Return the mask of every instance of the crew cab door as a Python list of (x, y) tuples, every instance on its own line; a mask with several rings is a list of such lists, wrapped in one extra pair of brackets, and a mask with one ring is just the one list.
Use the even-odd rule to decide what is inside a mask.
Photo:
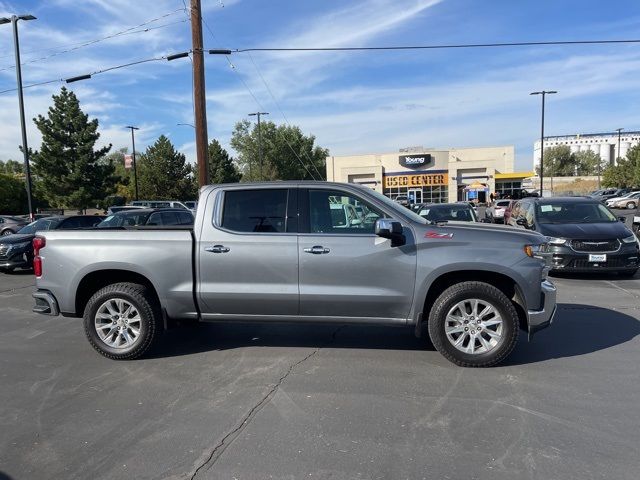
[(277, 320), (285, 316), (298, 314), (298, 263), (297, 240), (297, 192), (296, 188), (248, 187), (235, 186), (215, 191), (208, 197), (200, 236), (196, 240), (198, 268), (197, 282), (202, 318), (252, 318), (263, 317)]
[(337, 319), (361, 319), (365, 321), (403, 321), (408, 317), (412, 304), (416, 271), (416, 256), (415, 245), (409, 244), (402, 247), (391, 247), (390, 241), (374, 235), (376, 218), (392, 216), (381, 207), (350, 191), (324, 188), (319, 187), (300, 188), (299, 194), (300, 228), (298, 253), (300, 269), (300, 315), (304, 318)]

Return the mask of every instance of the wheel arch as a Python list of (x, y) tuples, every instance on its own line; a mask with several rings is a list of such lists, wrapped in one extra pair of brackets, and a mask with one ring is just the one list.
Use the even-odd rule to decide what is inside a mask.
[(476, 281), (486, 283), (495, 287), (506, 295), (512, 302), (518, 313), (520, 328), (527, 331), (528, 327), (528, 322), (526, 313), (527, 309), (524, 295), (517, 281), (511, 277), (503, 273), (486, 270), (458, 270), (445, 272), (441, 274), (430, 284), (424, 297), (424, 301), (421, 312), (416, 323), (416, 334), (418, 337), (425, 328), (429, 317), (429, 313), (436, 299), (448, 288), (452, 285), (468, 281)]
[(147, 288), (159, 306), (160, 300), (157, 292), (152, 282), (145, 276), (139, 273), (127, 270), (115, 269), (105, 269), (90, 272), (81, 279), (76, 290), (75, 301), (75, 312), (76, 316), (82, 316), (85, 308), (92, 295), (102, 288), (112, 284), (125, 282), (143, 285)]

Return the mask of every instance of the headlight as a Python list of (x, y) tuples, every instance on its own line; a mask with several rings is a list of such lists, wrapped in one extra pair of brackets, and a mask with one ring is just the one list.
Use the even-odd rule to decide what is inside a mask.
[(532, 245), (524, 245), (524, 251), (527, 256), (532, 257), (543, 259), (544, 257), (541, 255), (547, 253), (548, 249), (548, 246), (545, 242), (544, 244)]
[(547, 237), (547, 240), (550, 245), (562, 245), (566, 243), (568, 239), (556, 237)]
[(622, 242), (628, 244), (635, 243), (639, 242), (638, 241), (635, 235), (632, 235), (628, 237), (622, 239)]

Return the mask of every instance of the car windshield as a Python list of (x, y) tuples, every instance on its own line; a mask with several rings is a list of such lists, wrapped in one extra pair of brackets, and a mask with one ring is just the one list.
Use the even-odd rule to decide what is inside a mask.
[(429, 222), (454, 221), (464, 221), (471, 222), (476, 221), (475, 213), (472, 208), (466, 206), (454, 205), (431, 205), (423, 207), (418, 214)]
[(536, 205), (536, 214), (538, 223), (543, 224), (585, 223), (612, 223), (618, 221), (616, 217), (604, 206), (598, 202), (587, 203), (583, 202), (577, 203), (560, 202), (556, 203), (547, 203)]
[(501, 207), (508, 207), (510, 203), (509, 199), (504, 201), (500, 201), (496, 202), (496, 206)]
[(61, 219), (51, 218), (44, 218), (31, 223), (18, 231), (19, 234), (34, 234), (38, 231), (44, 231), (54, 229), (61, 223)]
[(101, 228), (105, 228), (122, 227), (142, 225), (146, 222), (147, 217), (149, 216), (149, 212), (140, 212), (136, 210), (131, 211), (122, 211), (107, 217), (96, 227)]

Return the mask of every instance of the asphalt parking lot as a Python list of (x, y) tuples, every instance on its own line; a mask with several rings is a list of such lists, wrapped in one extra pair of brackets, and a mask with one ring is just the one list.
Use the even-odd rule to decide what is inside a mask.
[(80, 320), (31, 314), (33, 282), (31, 274), (0, 275), (0, 379), (0, 478), (22, 479), (153, 478), (192, 479), (336, 478), (543, 479), (637, 479), (640, 465), (640, 384), (637, 380), (640, 351), (640, 278), (624, 280), (615, 277), (557, 278), (560, 308), (553, 327), (538, 334), (530, 344), (522, 333), (519, 345), (506, 364), (488, 370), (456, 368), (405, 329), (360, 327), (207, 325), (169, 330), (153, 357), (131, 362), (114, 362), (97, 355), (85, 340)]

